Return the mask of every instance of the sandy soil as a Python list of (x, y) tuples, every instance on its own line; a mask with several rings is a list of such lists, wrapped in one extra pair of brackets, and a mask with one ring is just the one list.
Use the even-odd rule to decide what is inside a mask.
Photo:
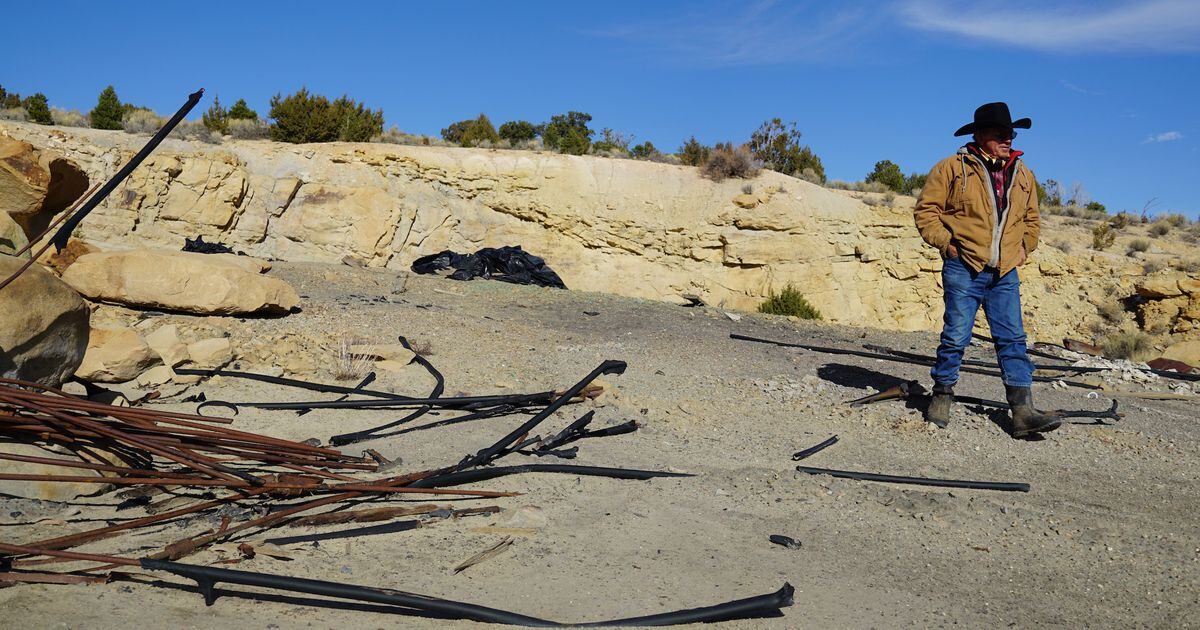
[[(612, 390), (595, 402), (568, 407), (539, 432), (557, 430), (588, 409), (595, 409), (599, 427), (637, 418), (643, 427), (633, 434), (581, 442), (578, 463), (692, 472), (697, 476), (644, 482), (541, 474), (506, 477), (472, 486), (525, 493), (513, 498), (436, 503), (506, 508), (498, 515), (435, 521), (411, 531), (345, 540), (287, 545), (292, 561), (259, 556), (234, 568), (389, 587), (497, 607), (568, 622), (645, 614), (771, 592), (787, 581), (796, 586), (796, 604), (778, 619), (726, 622), (728, 628), (1000, 627), (1004, 626), (1195, 627), (1200, 624), (1200, 475), (1194, 402), (1122, 401), (1128, 416), (1117, 425), (1069, 424), (1041, 441), (1014, 441), (992, 418), (959, 406), (948, 430), (931, 429), (916, 410), (892, 403), (853, 409), (842, 404), (896, 378), (929, 380), (923, 367), (733, 341), (730, 332), (849, 348), (870, 342), (930, 354), (935, 335), (874, 331), (746, 314), (736, 323), (716, 309), (682, 307), (603, 295), (414, 276), (401, 294), (397, 272), (281, 263), (272, 273), (293, 282), (305, 297), (303, 312), (279, 319), (210, 319), (168, 315), (155, 319), (223, 329), (241, 350), (285, 336), (328, 341), (346, 331), (382, 344), (400, 334), (431, 345), (430, 360), (446, 375), (448, 394), (535, 391), (569, 386), (606, 358), (629, 361), (625, 375), (605, 378)], [(351, 605), (334, 607), (232, 587), (210, 608), (182, 580), (170, 578), (166, 586), (123, 582), (97, 586), (22, 586), (0, 590), (7, 627), (186, 628), (480, 627), (484, 624), (412, 618)], [(451, 463), (502, 436), (521, 420), (511, 417), (416, 431), (359, 445), (402, 460), (402, 471)], [(812, 466), (924, 476), (1031, 483), (1029, 494), (900, 486), (797, 474), (790, 454), (836, 434), (841, 442), (804, 462)], [(397, 412), (315, 411), (306, 415), (245, 410), (235, 427), (296, 439), (321, 438), (395, 419)], [(213, 525), (213, 517), (184, 520), (155, 531), (90, 545), (82, 549), (137, 556)], [(93, 527), (96, 523), (51, 521), (29, 526), (30, 514), (58, 510), (9, 500), (4, 507), (4, 539), (23, 541)], [(311, 399), (314, 394), (217, 378), (192, 388), (212, 399)], [(494, 525), (536, 528), (500, 555), (456, 575), (453, 566), (502, 539), (478, 528)], [(1041, 408), (1105, 408), (1108, 399), (1088, 400), (1082, 390), (1037, 387)], [(427, 392), (433, 381), (418, 368), (383, 374), (375, 386), (413, 395)], [(1002, 399), (997, 379), (967, 374), (959, 392)], [(59, 515), (106, 518), (111, 508), (75, 505)], [(798, 551), (768, 543), (769, 534), (785, 534), (803, 542)], [(278, 528), (265, 537), (335, 530), (339, 527)], [(314, 380), (327, 380), (332, 357), (316, 355)], [(257, 370), (269, 367), (246, 357), (236, 367)], [(212, 562), (222, 557), (210, 550), (187, 561)], [(107, 308), (106, 318), (132, 317), (132, 312)], [(975, 347), (970, 355), (987, 359), (989, 350)]]

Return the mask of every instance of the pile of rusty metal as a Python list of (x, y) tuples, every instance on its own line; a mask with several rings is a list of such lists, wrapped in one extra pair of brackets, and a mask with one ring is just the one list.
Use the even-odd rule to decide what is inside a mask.
[[(230, 428), (234, 420), (136, 407), (117, 407), (25, 382), (0, 380), (0, 441), (34, 443), (58, 455), (46, 457), (9, 453), (0, 444), (0, 459), (78, 469), (80, 475), (4, 473), (0, 479), (47, 483), (93, 483), (117, 493), (122, 505), (145, 509), (146, 515), (75, 533), (16, 544), (0, 541), (0, 583), (94, 583), (133, 578), (139, 572), (166, 572), (194, 580), (207, 603), (215, 601), (214, 583), (240, 584), (393, 606), (400, 613), (536, 626), (561, 625), (555, 622), (471, 604), (390, 590), (178, 562), (207, 547), (285, 525), (324, 526), (343, 523), (386, 521), (445, 508), (436, 505), (364, 506), (368, 502), (411, 495), (453, 495), (459, 499), (505, 498), (515, 493), (460, 488), (464, 484), (515, 474), (545, 472), (645, 480), (660, 477), (684, 477), (684, 473), (559, 464), (493, 465), (514, 452), (532, 456), (574, 457), (565, 445), (585, 438), (626, 434), (638, 428), (634, 421), (599, 429), (587, 428), (595, 415), (589, 411), (559, 431), (530, 437), (536, 428), (568, 404), (596, 394), (593, 381), (602, 374), (621, 374), (626, 364), (608, 360), (567, 390), (502, 396), (441, 397), (444, 379), (424, 358), (419, 359), (439, 383), (430, 397), (418, 398), (229, 371), (223, 374), (342, 394), (337, 400), (279, 404), (280, 409), (302, 410), (323, 405), (338, 408), (416, 408), (401, 420), (365, 432), (334, 437), (330, 443), (343, 444), (389, 435), (381, 431), (411, 422), (433, 408), (466, 412), (435, 424), (524, 413), (530, 416), (491, 445), (444, 467), (381, 477), (378, 469), (388, 462), (370, 449), (361, 456), (347, 455), (333, 447), (281, 439)], [(777, 614), (791, 603), (792, 587), (786, 585), (777, 592), (702, 608), (594, 623), (598, 625), (662, 625)], [(220, 524), (135, 557), (85, 551), (78, 548), (197, 515), (220, 518)], [(367, 530), (405, 531), (408, 521), (315, 535), (311, 539), (377, 532)], [(187, 505), (158, 505), (153, 498), (163, 492), (192, 499)], [(448, 510), (454, 516), (498, 512), (498, 505)], [(238, 551), (252, 558), (255, 546), (243, 543)], [(228, 408), (271, 405), (217, 403)]]

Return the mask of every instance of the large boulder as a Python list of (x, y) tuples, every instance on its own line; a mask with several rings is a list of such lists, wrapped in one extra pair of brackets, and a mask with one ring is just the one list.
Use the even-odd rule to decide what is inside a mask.
[(160, 360), (158, 356), (135, 329), (122, 327), (120, 328), (96, 328), (91, 331), (88, 347), (76, 376), (90, 382), (124, 382), (134, 379), (146, 369)]
[[(10, 255), (14, 254), (29, 243), (22, 228), (6, 213), (0, 210), (0, 254)], [(30, 254), (26, 253), (21, 257), (29, 258)]]
[[(9, 285), (0, 290), (0, 376), (38, 382), (46, 385), (57, 386), (74, 373), (82, 361), (89, 339), (89, 309), (79, 295), (66, 284), (38, 265), (33, 265)], [(6, 278), (22, 265), (21, 259), (0, 255), (0, 279)]]
[(287, 282), (248, 271), (244, 265), (223, 257), (196, 253), (143, 250), (120, 252), (97, 252), (82, 256), (64, 272), (62, 279), (88, 298), (131, 306), (199, 314), (216, 314), (235, 315), (256, 313), (275, 314), (285, 313), (299, 305), (299, 296)]
[(65, 209), (86, 191), (89, 181), (87, 175), (72, 161), (53, 151), (39, 149), (26, 142), (0, 138), (0, 209), (6, 210), (24, 230), (27, 236), (39, 233), (46, 227), (57, 213)]

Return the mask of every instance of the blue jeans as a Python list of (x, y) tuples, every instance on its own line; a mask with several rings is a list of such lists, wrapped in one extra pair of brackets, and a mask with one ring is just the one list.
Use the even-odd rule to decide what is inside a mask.
[(931, 375), (936, 385), (951, 386), (957, 383), (964, 352), (970, 341), (976, 313), (982, 304), (994, 342), (997, 358), (1004, 382), (1008, 386), (1028, 387), (1032, 385), (1033, 366), (1027, 355), (1026, 335), (1023, 326), (1020, 299), (1020, 283), (1017, 271), (1013, 270), (1001, 277), (997, 270), (989, 268), (977, 273), (966, 266), (957, 258), (945, 259), (942, 273), (945, 308), (943, 331)]

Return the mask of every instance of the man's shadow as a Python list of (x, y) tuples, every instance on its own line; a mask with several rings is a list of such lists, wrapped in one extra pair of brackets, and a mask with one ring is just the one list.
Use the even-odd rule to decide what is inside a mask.
[[(862, 389), (874, 388), (879, 392), (909, 382), (909, 380), (863, 367), (837, 363), (828, 363), (818, 368), (817, 375), (824, 380), (846, 387)], [(1012, 427), (1011, 418), (1007, 410), (979, 405), (960, 404), (969, 411), (985, 417), (1007, 434), (1012, 436)], [(922, 389), (920, 393), (908, 395), (903, 401), (905, 408), (925, 412), (931, 400), (931, 396)], [(1042, 434), (1032, 434), (1024, 439), (1038, 441), (1046, 439)]]

